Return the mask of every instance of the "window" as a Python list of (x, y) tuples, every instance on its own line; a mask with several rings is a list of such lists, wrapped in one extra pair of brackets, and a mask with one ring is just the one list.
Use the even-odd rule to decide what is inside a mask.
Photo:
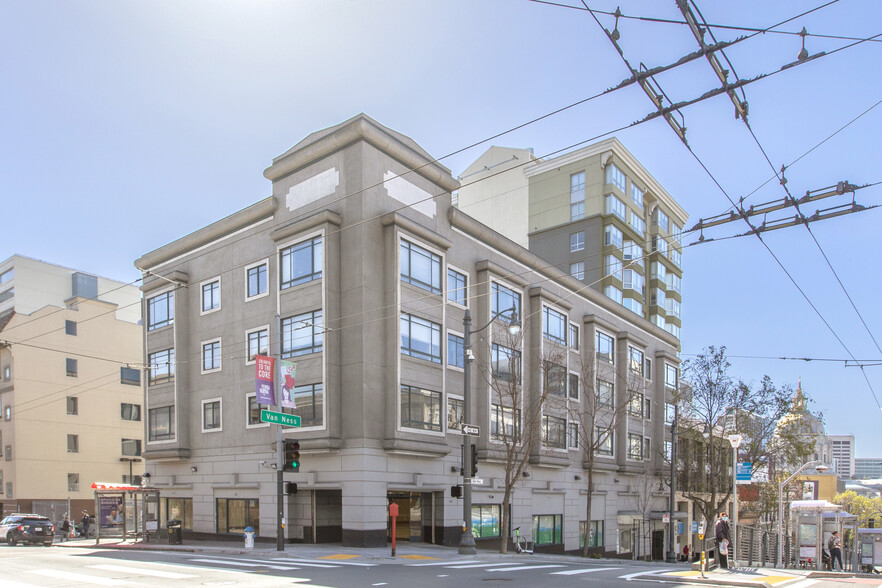
[(644, 276), (636, 270), (631, 269), (627, 269), (622, 271), (623, 288), (627, 290), (630, 289), (642, 294), (644, 288), (645, 282)]
[(5, 407), (4, 408), (4, 420), (6, 421), (10, 421), (11, 419), (11, 406), (7, 406)]
[(449, 366), (463, 368), (464, 366), (464, 338), (452, 333), (448, 333), (447, 362)]
[(681, 277), (671, 272), (668, 272), (666, 278), (666, 285), (667, 289), (677, 293), (681, 293)]
[(257, 355), (267, 356), (269, 352), (269, 342), (268, 340), (269, 332), (268, 328), (260, 328), (260, 329), (247, 332), (247, 362), (254, 362)]
[(447, 426), (448, 432), (452, 432), (461, 433), (461, 427), (464, 421), (464, 399), (448, 396), (448, 417)]
[[(589, 529), (589, 547), (604, 547), (604, 520), (592, 520)], [(586, 521), (580, 521), (579, 526), (580, 548), (584, 547), (585, 529), (585, 525)]]
[(292, 391), (296, 409), (283, 409), (283, 412), (290, 412), (301, 417), (301, 427), (318, 427), (323, 425), (323, 416), (324, 392), (322, 382), (310, 385), (295, 386)]
[(120, 380), (121, 384), (129, 385), (140, 386), (141, 382), (141, 372), (139, 369), (126, 367), (120, 367)]
[(401, 427), (441, 432), (441, 393), (413, 386), (401, 385)]
[(620, 229), (612, 225), (606, 225), (604, 228), (604, 245), (618, 248), (622, 248), (623, 244), (623, 234)]
[(596, 382), (597, 390), (597, 403), (602, 406), (612, 407), (614, 404), (614, 384), (603, 380), (598, 379)]
[(566, 397), (566, 393), (567, 375), (565, 367), (557, 364), (545, 361), (545, 365), (548, 391), (548, 396), (562, 397)]
[(501, 505), (485, 504), (472, 504), (472, 526), (473, 534), (475, 539), (498, 537), (500, 536), (500, 528), (499, 524), (501, 511)]
[(520, 306), (521, 298), (519, 293), (493, 281), (491, 288), (491, 313), (494, 314), (513, 308), (516, 313), (521, 317)]
[(670, 258), (676, 267), (681, 268), (682, 266), (682, 255), (681, 251), (672, 246), (670, 249)]
[(569, 398), (578, 400), (579, 396), (579, 378), (578, 374), (570, 373), (568, 377), (568, 382), (567, 391)]
[(612, 277), (621, 280), (623, 277), (622, 262), (614, 255), (609, 254), (604, 257), (604, 271), (605, 277)]
[(440, 256), (406, 240), (401, 240), (400, 253), (401, 277), (403, 281), (434, 293), (441, 293), (441, 260)]
[(520, 362), (521, 356), (520, 351), (516, 350), (494, 343), (491, 348), (491, 371), (493, 376), (497, 381), (520, 384)]
[(281, 324), (282, 348), (281, 358), (288, 358), (303, 355), (322, 352), (323, 348), (323, 313), (320, 309), (283, 319)]
[(585, 171), (570, 175), (571, 182), (570, 203), (570, 220), (573, 221), (584, 218), (585, 204)]
[(260, 419), (260, 414), (261, 410), (268, 410), (270, 405), (259, 404), (256, 399), (256, 394), (251, 394), (247, 396), (247, 402), (246, 425), (247, 428), (269, 426), (269, 423), (263, 423)]
[(562, 543), (562, 515), (533, 515), (533, 539), (535, 545), (559, 544)]
[(216, 340), (202, 344), (202, 373), (218, 371), (221, 369), (221, 340)]
[(78, 377), (78, 359), (66, 358), (66, 375), (70, 377)]
[(678, 225), (674, 222), (672, 222), (673, 235), (678, 239), (680, 239), (683, 231), (683, 227), (679, 225)]
[(221, 411), (221, 399), (202, 400), (202, 432), (209, 432), (218, 431), (222, 430)]
[(148, 331), (174, 324), (174, 291), (168, 291), (147, 300), (147, 325)]
[(654, 213), (655, 224), (660, 228), (665, 231), (669, 231), (669, 219), (667, 215), (659, 208), (657, 208)]
[(66, 399), (66, 411), (68, 415), (78, 415), (78, 398), (75, 396), (68, 396)]
[(643, 453), (644, 449), (643, 436), (635, 433), (628, 433), (628, 451), (627, 458), (634, 460), (643, 460), (644, 455)]
[(75, 473), (67, 473), (67, 482), (68, 492), (79, 492), (79, 474)]
[(441, 326), (435, 323), (409, 314), (402, 313), (400, 321), (401, 329), (401, 354), (441, 364)]
[(149, 441), (172, 440), (175, 438), (175, 408), (172, 404), (171, 406), (149, 409), (148, 414), (148, 437)]
[(70, 453), (79, 453), (79, 448), (78, 435), (72, 434), (67, 434), (67, 451)]
[(5, 460), (7, 461), (11, 461), (12, 459), (12, 446), (10, 445), (5, 445), (4, 450)]
[[(193, 530), (193, 498), (166, 498), (164, 497), (160, 499), (160, 506), (159, 521), (167, 521), (173, 519), (179, 519), (182, 523), (182, 528), (186, 530)], [(139, 477), (135, 476), (136, 480)]]
[(260, 527), (259, 504), (259, 499), (234, 499), (218, 498), (216, 503), (217, 511), (216, 517), (218, 533), (231, 534), (242, 536), (246, 527), (251, 527), (258, 536)]
[(250, 299), (268, 294), (268, 263), (260, 263), (262, 264), (246, 268), (246, 298)]
[(0, 273), (0, 284), (4, 284), (10, 281), (14, 278), (14, 268), (9, 269), (4, 272)]
[(13, 497), (13, 483), (11, 482), (7, 482), (6, 485), (6, 494), (8, 499), (12, 499)]
[(597, 359), (612, 364), (614, 364), (615, 353), (613, 337), (597, 329), (595, 337), (596, 341), (596, 353)]
[(635, 313), (642, 316), (643, 314), (643, 304), (635, 299), (630, 297), (623, 297), (623, 305), (630, 310)]
[(628, 414), (635, 417), (642, 418), (644, 415), (644, 395), (633, 391), (630, 396), (628, 407)]
[(644, 447), (643, 448), (643, 460), (651, 460), (652, 453), (651, 452), (651, 440), (647, 435), (643, 440)]
[(596, 451), (597, 455), (614, 456), (614, 431), (612, 428), (600, 426), (595, 426), (595, 437)]
[(497, 404), (493, 404), (491, 408), (490, 422), (491, 432), (491, 439), (495, 441), (512, 442), (517, 442), (520, 438), (520, 417), (521, 411), (517, 410)]
[(543, 309), (543, 335), (545, 338), (564, 345), (566, 344), (566, 325), (567, 323), (565, 315), (549, 307), (545, 306)]
[(175, 368), (175, 349), (168, 349), (161, 351), (155, 352), (148, 355), (149, 371), (149, 384), (153, 385), (171, 382), (174, 380)]
[(651, 317), (651, 322), (661, 328), (665, 328), (666, 322), (664, 317), (654, 313)]
[(615, 185), (624, 193), (626, 189), (626, 176), (615, 164), (609, 163), (606, 168), (605, 179), (605, 183)]
[(652, 402), (650, 398), (644, 398), (644, 410), (643, 415), (646, 420), (652, 420)]
[(666, 323), (664, 327), (665, 329), (678, 339), (680, 338), (680, 334), (681, 330), (680, 326), (672, 323)]
[(604, 294), (609, 298), (622, 305), (623, 297), (622, 290), (612, 285), (604, 286)]
[(567, 426), (567, 449), (579, 449), (579, 434), (578, 424), (574, 423), (569, 423)]
[(585, 235), (584, 231), (580, 231), (575, 233), (570, 234), (570, 252), (575, 252), (579, 251), (584, 250), (585, 246)]
[(644, 265), (644, 251), (642, 246), (632, 241), (628, 240), (624, 241), (623, 252), (623, 259), (627, 262), (626, 265), (631, 266), (637, 266), (643, 269)]
[(676, 413), (677, 409), (676, 405), (672, 404), (669, 402), (665, 402), (665, 425), (674, 425), (674, 417)]
[(141, 404), (121, 403), (121, 419), (128, 421), (141, 421)]
[(569, 324), (568, 336), (568, 340), (570, 348), (577, 351), (580, 347), (580, 338), (579, 327), (573, 323)]
[(142, 451), (141, 443), (141, 439), (121, 439), (121, 452), (123, 456), (140, 456)]
[(543, 445), (553, 448), (566, 449), (566, 419), (549, 415), (543, 415), (542, 419), (541, 440)]
[(624, 222), (626, 221), (626, 207), (624, 203), (614, 195), (608, 193), (605, 197), (605, 214), (609, 215), (612, 214), (619, 218)]
[(669, 364), (665, 364), (665, 387), (672, 390), (677, 390), (678, 386), (678, 369), (676, 366)]
[(681, 304), (680, 302), (672, 298), (666, 298), (665, 303), (665, 310), (668, 317), (680, 318)]
[(571, 276), (579, 280), (584, 280), (585, 266), (584, 262), (575, 262), (570, 264), (569, 268), (569, 272)]
[(467, 276), (453, 269), (448, 268), (447, 289), (447, 300), (462, 306), (467, 306), (468, 301), (467, 288)]
[(14, 297), (14, 288), (10, 288), (0, 293), (0, 304), (9, 300)]
[(657, 306), (663, 309), (666, 307), (666, 295), (665, 290), (658, 288), (651, 290), (651, 306)]
[(323, 246), (321, 237), (315, 238), (280, 250), (280, 289), (286, 289), (300, 284), (322, 278)]
[(666, 255), (668, 254), (668, 242), (662, 237), (658, 235), (654, 235), (652, 239), (653, 250), (661, 254)]
[(77, 321), (65, 320), (65, 334), (75, 336), (77, 335)]
[(629, 370), (640, 375), (644, 375), (644, 353), (639, 349), (629, 346)]
[(220, 309), (221, 305), (221, 300), (220, 279), (215, 279), (215, 280), (202, 284), (201, 289), (202, 294), (201, 311), (203, 314)]
[(662, 263), (657, 261), (653, 261), (651, 265), (651, 279), (657, 279), (663, 282), (666, 282), (666, 278), (667, 272), (666, 266)]
[(4, 366), (3, 369), (3, 379), (4, 381), (8, 381), (10, 379), (11, 375), (11, 370), (9, 366)]
[(636, 205), (642, 210), (644, 206), (643, 200), (644, 196), (644, 191), (632, 183), (630, 193), (632, 202)]
[(630, 217), (629, 224), (632, 229), (640, 235), (643, 236), (645, 231), (645, 221), (641, 216), (634, 212), (630, 210)]

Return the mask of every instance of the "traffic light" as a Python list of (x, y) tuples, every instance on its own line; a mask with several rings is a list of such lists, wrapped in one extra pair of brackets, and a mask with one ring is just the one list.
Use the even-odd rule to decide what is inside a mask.
[(451, 487), (451, 497), (454, 498), (462, 498), (462, 490), (463, 490), (462, 486), (458, 485), (454, 485), (452, 486)]
[(475, 445), (471, 445), (471, 477), (473, 478), (477, 476), (478, 468), (478, 451)]
[(284, 455), (283, 472), (299, 472), (301, 463), (300, 454), (300, 444), (299, 440), (286, 439), (284, 442)]
[(293, 482), (286, 482), (285, 487), (286, 494), (291, 495), (296, 494), (298, 490), (298, 486), (297, 483)]

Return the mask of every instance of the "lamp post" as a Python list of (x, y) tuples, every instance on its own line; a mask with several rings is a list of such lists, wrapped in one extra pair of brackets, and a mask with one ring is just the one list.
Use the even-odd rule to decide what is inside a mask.
[(778, 567), (783, 567), (783, 488), (801, 472), (808, 467), (816, 464), (816, 470), (820, 473), (824, 472), (829, 468), (820, 460), (813, 460), (802, 465), (789, 477), (784, 481), (779, 483), (778, 504)]
[(670, 512), (668, 542), (668, 551), (666, 559), (668, 563), (676, 563), (677, 559), (677, 554), (675, 550), (675, 523), (674, 519), (675, 503), (676, 450), (676, 430), (678, 422), (678, 405), (675, 401), (673, 420), (671, 424), (671, 451), (670, 460), (671, 464), (670, 479), (669, 512)]
[[(473, 462), (472, 453), (475, 449), (468, 436), (463, 433), (462, 446), (462, 466), (461, 470), (463, 477), (463, 530), (458, 551), (462, 555), (476, 555), (476, 546), (472, 530), (471, 508), (472, 504), (470, 479), (472, 474), (468, 470)], [(470, 391), (471, 333), (472, 335), (470, 310), (466, 307), (463, 322), (463, 330), (464, 344), (463, 348), (464, 360), (463, 371), (464, 375), (463, 390), (463, 424), (471, 424)], [(513, 334), (517, 334), (521, 328), (518, 319), (517, 308), (513, 307), (494, 314), (486, 325), (474, 331), (476, 333), (485, 329), (491, 325), (495, 319), (504, 314), (510, 312), (509, 331)]]
[(738, 458), (737, 451), (744, 438), (738, 434), (732, 434), (727, 437), (733, 449), (732, 480), (733, 510), (732, 527), (732, 531), (731, 535), (733, 552), (732, 563), (732, 567), (737, 567), (737, 535), (738, 513), (737, 476), (737, 468)]

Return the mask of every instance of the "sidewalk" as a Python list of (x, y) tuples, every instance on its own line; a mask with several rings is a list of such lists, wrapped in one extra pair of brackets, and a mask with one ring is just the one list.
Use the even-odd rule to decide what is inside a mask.
[(677, 578), (688, 579), (690, 583), (714, 585), (773, 588), (778, 587), (783, 588), (795, 581), (806, 579), (828, 579), (832, 580), (858, 578), (871, 578), (882, 581), (879, 575), (856, 573), (786, 569), (737, 567), (730, 570), (722, 570), (718, 569), (706, 573), (703, 579), (699, 571), (676, 571), (659, 573), (652, 576), (661, 579), (668, 579)]

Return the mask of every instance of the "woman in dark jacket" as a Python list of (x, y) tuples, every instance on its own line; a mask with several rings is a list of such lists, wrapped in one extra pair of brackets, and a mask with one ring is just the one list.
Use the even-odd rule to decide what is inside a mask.
[(715, 524), (715, 545), (717, 549), (721, 569), (728, 569), (728, 547), (731, 541), (727, 513), (721, 512)]

